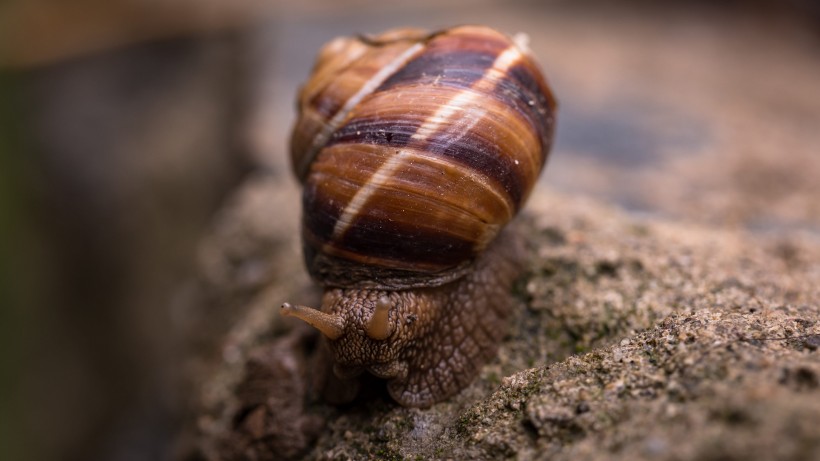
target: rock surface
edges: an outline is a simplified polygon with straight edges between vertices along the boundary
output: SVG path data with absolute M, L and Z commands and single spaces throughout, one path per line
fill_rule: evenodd
M 202 246 L 199 277 L 181 296 L 179 318 L 186 320 L 196 355 L 188 368 L 192 414 L 181 453 L 204 459 L 820 459 L 820 234 L 818 130 L 810 123 L 820 112 L 816 35 L 773 13 L 684 3 L 667 9 L 631 8 L 598 2 L 594 8 L 560 1 L 551 9 L 537 2 L 471 3 L 470 8 L 381 10 L 374 6 L 340 18 L 332 13 L 278 20 L 255 44 L 266 53 L 258 65 L 260 102 L 250 118 L 250 148 L 271 175 L 251 178 L 228 205 Z M 560 100 L 556 144 L 543 180 L 553 188 L 536 190 L 522 219 L 533 257 L 511 296 L 519 306 L 495 360 L 484 367 L 478 380 L 454 398 L 427 409 L 402 409 L 375 382 L 370 396 L 345 407 L 332 407 L 312 398 L 309 385 L 315 378 L 316 337 L 277 315 L 283 301 L 318 306 L 318 295 L 303 271 L 297 230 L 299 198 L 284 155 L 292 113 L 292 97 L 265 98 L 266 94 L 291 95 L 310 70 L 315 50 L 331 37 L 356 31 L 375 32 L 406 23 L 429 27 L 467 22 L 489 24 L 509 32 L 526 31 Z
M 316 295 L 301 268 L 293 216 L 271 216 L 265 196 L 298 200 L 274 177 L 255 177 L 243 187 L 203 246 L 200 278 L 192 292 L 210 295 L 189 299 L 189 307 L 203 310 L 202 324 L 190 326 L 221 338 L 210 357 L 199 356 L 191 365 L 193 413 L 185 453 L 208 459 L 801 459 L 820 459 L 820 242 L 809 232 L 770 237 L 631 216 L 595 202 L 540 189 L 531 200 L 524 227 L 533 250 L 529 266 L 513 294 L 519 307 L 496 360 L 484 367 L 478 380 L 454 398 L 427 409 L 402 409 L 381 390 L 346 407 L 334 407 L 312 399 L 308 393 L 315 339 L 312 333 L 279 318 L 277 306 L 286 300 L 314 301 Z M 221 337 L 219 325 L 232 325 Z M 265 267 L 261 260 L 278 262 Z

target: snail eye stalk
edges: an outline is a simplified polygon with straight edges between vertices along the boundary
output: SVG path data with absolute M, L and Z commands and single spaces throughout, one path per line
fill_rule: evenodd
M 317 329 L 330 340 L 335 340 L 342 336 L 344 332 L 344 322 L 341 316 L 327 314 L 316 309 L 300 305 L 293 305 L 289 303 L 284 303 L 281 307 L 281 311 L 282 315 L 300 319 Z
M 392 333 L 389 322 L 389 312 L 391 305 L 388 296 L 382 296 L 377 301 L 373 314 L 366 327 L 366 332 L 369 337 L 375 340 L 383 340 L 388 338 Z

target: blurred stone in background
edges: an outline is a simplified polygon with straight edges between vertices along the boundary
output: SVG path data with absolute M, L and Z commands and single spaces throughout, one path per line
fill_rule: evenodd
M 803 232 L 815 238 L 820 234 L 820 134 L 815 125 L 820 118 L 818 8 L 813 1 L 629 2 L 581 1 L 424 1 L 389 4 L 372 0 L 349 1 L 107 0 L 27 0 L 0 5 L 0 95 L 2 100 L 0 153 L 0 359 L 4 365 L 0 394 L 0 459 L 154 459 L 169 455 L 183 399 L 177 375 L 191 335 L 201 335 L 197 347 L 216 342 L 240 312 L 235 304 L 203 303 L 202 310 L 175 311 L 181 284 L 191 277 L 195 260 L 210 269 L 210 284 L 232 286 L 237 279 L 255 287 L 297 271 L 298 248 L 286 244 L 297 230 L 298 193 L 285 162 L 295 89 L 308 74 L 318 47 L 335 36 L 408 25 L 434 28 L 463 23 L 484 23 L 508 32 L 526 32 L 560 100 L 558 134 L 543 184 L 564 193 L 590 196 L 637 213 L 757 232 Z M 269 200 L 272 212 L 246 240 L 244 224 L 222 226 L 215 234 L 233 236 L 218 255 L 196 252 L 217 210 L 251 166 L 275 178 L 279 189 L 261 197 L 248 187 L 233 196 L 239 204 Z M 242 221 L 244 208 L 222 212 Z M 206 295 L 182 290 L 193 300 Z
M 0 459 L 158 459 L 166 455 L 178 408 L 177 375 L 182 339 L 171 323 L 170 295 L 191 269 L 195 247 L 212 214 L 250 166 L 240 138 L 247 101 L 241 35 L 236 26 L 249 11 L 215 2 L 82 1 L 76 2 L 42 1 L 13 2 L 3 5 L 3 93 L 14 103 L 4 109 L 5 129 L 1 172 L 4 189 L 3 228 L 15 229 L 3 234 L 5 296 L 14 303 L 0 335 L 10 344 L 0 352 L 9 362 L 9 389 L 4 389 Z

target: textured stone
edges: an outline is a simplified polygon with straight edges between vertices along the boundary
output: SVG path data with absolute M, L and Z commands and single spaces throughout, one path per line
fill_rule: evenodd
M 352 404 L 336 408 L 310 398 L 311 375 L 319 372 L 305 357 L 314 347 L 309 335 L 297 341 L 281 339 L 290 326 L 277 316 L 279 302 L 301 296 L 299 285 L 286 278 L 287 286 L 262 290 L 249 306 L 241 296 L 245 320 L 232 327 L 223 346 L 235 349 L 237 358 L 212 363 L 198 387 L 197 415 L 213 423 L 199 426 L 194 437 L 200 453 L 211 460 L 225 457 L 331 459 L 481 459 L 515 457 L 522 459 L 815 459 L 820 453 L 820 359 L 815 345 L 820 337 L 820 243 L 801 234 L 769 238 L 740 231 L 715 230 L 678 222 L 640 220 L 594 202 L 543 191 L 534 197 L 523 226 L 534 255 L 514 294 L 524 307 L 516 313 L 496 360 L 485 366 L 474 383 L 450 400 L 425 410 L 401 408 L 390 400 L 378 379 L 366 384 L 368 392 Z M 304 386 L 305 392 L 281 394 L 284 384 L 267 387 L 264 414 L 290 416 L 277 420 L 238 410 L 261 356 L 250 351 L 274 347 L 280 352 L 268 365 L 268 378 Z M 297 442 L 265 456 L 236 451 L 238 433 L 246 444 L 285 437 Z M 259 180 L 245 189 L 244 198 L 278 187 L 274 180 Z M 255 213 L 250 206 L 244 215 L 249 227 L 264 215 L 262 202 Z M 797 264 L 778 250 L 785 242 L 802 256 Z M 276 363 L 299 363 L 295 375 Z

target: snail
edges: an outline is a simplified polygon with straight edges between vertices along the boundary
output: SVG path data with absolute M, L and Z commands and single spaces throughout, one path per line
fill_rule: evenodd
M 336 377 L 350 380 L 365 371 L 385 380 L 391 397 L 403 406 L 426 407 L 448 398 L 468 385 L 486 361 L 493 359 L 511 308 L 510 289 L 517 275 L 520 248 L 505 227 L 523 206 L 544 166 L 553 136 L 556 102 L 522 36 L 512 38 L 484 26 L 459 26 L 431 33 L 416 29 L 395 29 L 376 36 L 337 38 L 324 46 L 298 98 L 299 115 L 291 138 L 291 158 L 295 175 L 303 185 L 301 234 L 305 262 L 311 277 L 325 288 L 321 309 L 284 303 L 280 313 L 306 321 L 326 336 Z

